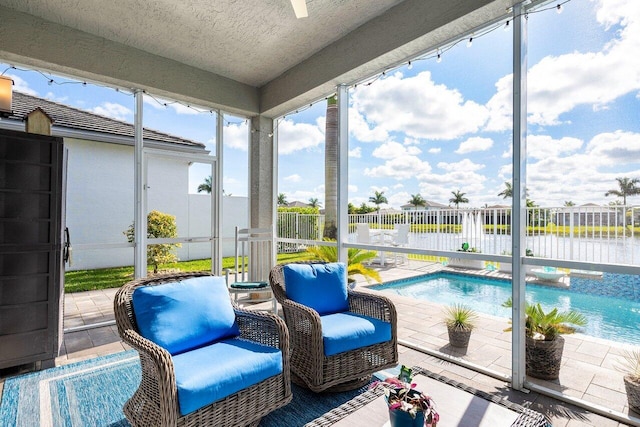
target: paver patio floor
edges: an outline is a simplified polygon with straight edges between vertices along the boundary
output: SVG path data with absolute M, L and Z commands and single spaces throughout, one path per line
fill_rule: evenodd
M 503 330 L 508 326 L 507 319 L 481 315 L 465 354 L 449 346 L 446 328 L 442 321 L 442 306 L 385 292 L 395 303 L 399 317 L 400 362 L 408 366 L 419 365 L 479 389 L 504 396 L 517 403 L 524 404 L 547 415 L 555 426 L 613 426 L 626 425 L 578 407 L 535 392 L 524 393 L 511 389 L 508 382 L 433 356 L 435 351 L 485 368 L 493 372 L 508 376 L 511 369 L 511 334 Z M 627 414 L 628 410 L 622 375 L 615 368 L 622 347 L 614 343 L 574 334 L 565 336 L 566 341 L 560 378 L 554 382 L 530 379 L 535 383 L 572 397 L 582 399 Z M 66 294 L 64 320 L 65 334 L 61 353 L 55 364 L 60 365 L 98 356 L 126 350 L 128 346 L 120 341 L 113 319 L 113 299 L 116 289 Z M 444 268 L 438 264 L 410 261 L 398 266 L 388 265 L 377 268 L 385 282 L 429 273 Z M 367 289 L 367 282 L 358 282 L 359 289 Z M 267 309 L 270 303 L 263 303 L 254 307 Z M 98 323 L 101 327 L 84 329 L 88 325 Z M 481 272 L 486 275 L 501 275 L 497 272 Z M 0 379 L 0 393 L 2 388 L 2 379 Z M 639 416 L 631 411 L 633 417 Z

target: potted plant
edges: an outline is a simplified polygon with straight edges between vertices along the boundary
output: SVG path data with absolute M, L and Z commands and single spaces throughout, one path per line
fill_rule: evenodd
M 379 283 L 382 281 L 378 271 L 365 266 L 364 262 L 377 257 L 377 252 L 364 250 L 355 248 L 349 248 L 347 255 L 347 267 L 348 285 L 352 290 L 355 286 L 355 280 L 353 276 L 360 275 L 364 277 L 369 283 L 372 279 Z M 337 262 L 337 246 L 319 246 L 309 247 L 306 251 L 312 255 L 314 259 L 325 262 Z M 328 238 L 324 241 L 331 241 Z
M 558 379 L 564 344 L 564 339 L 561 335 L 575 332 L 575 327 L 585 326 L 587 321 L 585 316 L 573 310 L 562 312 L 555 308 L 546 313 L 540 304 L 531 304 L 525 303 L 525 327 L 526 339 L 525 352 L 526 374 L 536 378 L 551 380 Z M 512 308 L 512 301 L 510 297 L 502 306 Z M 504 331 L 511 331 L 510 327 Z
M 479 269 L 484 269 L 484 260 L 478 260 L 458 258 L 450 258 L 448 265 L 453 267 L 457 267 Z M 457 249 L 458 252 L 462 252 L 481 253 L 480 249 L 475 247 L 471 247 L 468 242 L 463 242 L 460 249 Z
M 400 373 L 397 378 L 392 377 L 388 378 L 383 381 L 374 382 L 371 387 L 373 388 L 379 386 L 384 387 L 385 397 L 388 405 L 390 424 L 391 427 L 436 427 L 439 420 L 439 415 L 435 408 L 435 404 L 431 397 L 415 389 L 416 384 L 411 384 L 412 376 L 412 370 L 402 365 Z
M 477 318 L 476 312 L 470 308 L 462 304 L 454 304 L 444 309 L 444 320 L 447 327 L 449 342 L 452 347 L 465 348 L 468 346 L 469 339 L 472 331 L 475 326 L 475 322 Z
M 625 374 L 623 378 L 627 395 L 627 398 L 630 409 L 640 413 L 640 350 L 626 350 L 622 355 L 623 359 L 616 368 Z

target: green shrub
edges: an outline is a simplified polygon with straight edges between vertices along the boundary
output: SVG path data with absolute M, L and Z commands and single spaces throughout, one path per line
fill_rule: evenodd
M 147 217 L 147 238 L 173 238 L 178 237 L 176 218 L 175 216 L 154 210 L 150 212 Z M 175 252 L 175 248 L 180 247 L 180 243 L 167 243 L 165 244 L 156 244 L 147 246 L 147 263 L 154 266 L 154 273 L 158 273 L 158 266 L 161 264 L 173 263 L 179 260 Z M 129 242 L 134 242 L 135 236 L 134 224 L 131 224 L 128 229 L 124 232 Z

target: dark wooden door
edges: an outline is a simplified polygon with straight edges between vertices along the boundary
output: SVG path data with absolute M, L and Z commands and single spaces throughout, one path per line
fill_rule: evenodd
M 62 318 L 63 268 L 61 258 L 62 235 L 63 189 L 63 139 L 59 138 L 14 131 L 0 130 L 0 369 L 34 362 L 43 367 L 51 366 L 58 353 L 62 337 L 61 330 Z

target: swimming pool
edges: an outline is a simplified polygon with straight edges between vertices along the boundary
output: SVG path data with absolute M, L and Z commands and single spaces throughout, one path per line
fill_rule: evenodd
M 631 344 L 640 345 L 640 276 L 633 276 L 609 275 L 605 274 L 601 280 L 584 279 L 572 277 L 570 289 L 563 289 L 527 283 L 526 298 L 529 303 L 539 303 L 547 310 L 556 306 L 561 311 L 573 309 L 585 315 L 588 320 L 588 325 L 578 332 L 595 337 Z M 371 289 L 393 292 L 397 294 L 444 305 L 462 303 L 481 313 L 507 318 L 511 318 L 511 310 L 500 305 L 511 296 L 511 281 L 442 272 L 378 285 Z M 615 294 L 615 289 L 618 285 L 623 293 Z

